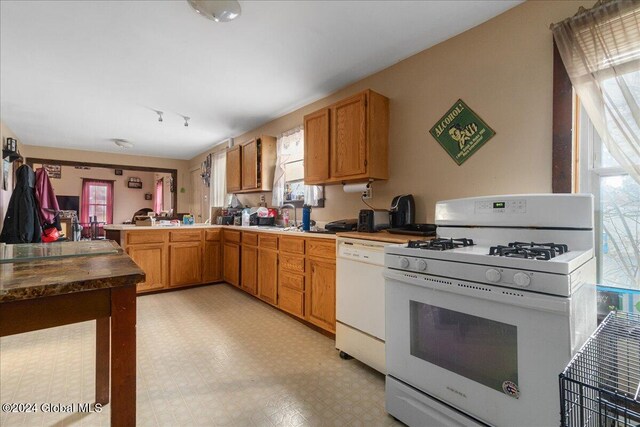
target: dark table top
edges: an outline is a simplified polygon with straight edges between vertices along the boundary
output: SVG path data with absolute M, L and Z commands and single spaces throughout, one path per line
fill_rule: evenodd
M 106 254 L 104 249 L 92 252 L 88 250 L 86 255 L 62 257 L 43 257 L 30 260 L 0 263 L 0 303 L 59 295 L 98 289 L 111 288 L 130 285 L 134 285 L 143 281 L 145 277 L 144 273 L 122 249 L 114 242 L 103 242 L 116 250 Z M 66 245 L 86 245 L 78 248 L 90 248 L 83 242 L 67 242 Z M 36 245 L 48 245 L 46 244 L 32 244 Z

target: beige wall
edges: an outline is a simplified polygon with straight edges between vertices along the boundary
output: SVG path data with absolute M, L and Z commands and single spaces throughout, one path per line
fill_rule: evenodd
M 113 223 L 118 224 L 132 219 L 133 214 L 138 210 L 144 208 L 153 208 L 153 200 L 145 200 L 144 193 L 154 194 L 155 190 L 154 173 L 124 170 L 122 176 L 116 176 L 113 169 L 100 168 L 80 169 L 70 166 L 62 166 L 60 179 L 53 178 L 50 180 L 56 196 L 82 196 L 82 182 L 83 178 L 110 180 L 114 181 L 114 202 Z M 137 177 L 141 179 L 143 185 L 142 189 L 127 188 L 127 182 L 130 177 Z M 34 169 L 40 168 L 40 164 L 34 164 Z
M 9 171 L 9 179 L 7 185 L 8 190 L 4 191 L 3 183 L 4 161 L 0 161 L 0 231 L 2 229 L 6 212 L 13 188 L 13 170 L 11 164 Z M 13 138 L 17 140 L 19 139 L 0 119 L 0 139 L 3 149 L 5 145 L 6 138 Z M 19 144 L 18 150 L 23 150 Z
M 495 194 L 551 192 L 552 134 L 552 37 L 549 24 L 573 15 L 580 5 L 591 6 L 594 1 L 528 1 L 483 24 L 345 88 L 330 96 L 236 137 L 236 142 L 243 142 L 259 134 L 277 135 L 302 123 L 304 115 L 363 89 L 370 88 L 390 98 L 390 180 L 374 183 L 372 205 L 381 208 L 387 208 L 395 194 L 412 193 L 417 200 L 417 222 L 433 222 L 435 201 L 444 199 Z M 457 166 L 427 131 L 460 97 L 496 131 L 496 136 L 461 166 Z M 365 208 L 357 194 L 345 194 L 339 186 L 328 186 L 326 190 L 326 208 L 313 210 L 312 219 L 323 221 L 357 216 L 358 210 Z M 258 195 L 239 196 L 243 203 L 257 204 Z M 193 166 L 202 160 L 199 156 L 191 160 Z
M 48 159 L 112 164 L 164 168 L 178 170 L 178 180 L 177 184 L 178 198 L 177 202 L 179 209 L 183 209 L 188 208 L 189 202 L 189 161 L 145 156 L 137 156 L 122 154 L 107 153 L 46 147 L 22 145 L 20 149 L 21 153 L 25 158 L 30 157 Z M 179 191 L 184 187 L 184 192 Z

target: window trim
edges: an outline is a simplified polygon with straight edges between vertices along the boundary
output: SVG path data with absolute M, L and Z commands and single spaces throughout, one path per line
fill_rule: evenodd
M 574 136 L 572 130 L 574 123 L 574 104 L 573 87 L 554 39 L 553 44 L 553 96 L 552 119 L 552 193 L 572 193 L 574 189 Z

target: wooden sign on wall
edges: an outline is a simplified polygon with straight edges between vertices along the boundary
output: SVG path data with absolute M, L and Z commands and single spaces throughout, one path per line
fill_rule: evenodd
M 54 179 L 61 179 L 61 165 L 43 164 L 42 167 L 46 170 L 49 177 L 49 178 Z
M 431 129 L 430 133 L 447 152 L 458 165 L 462 164 L 491 138 L 496 134 L 473 110 L 471 110 L 460 98 Z

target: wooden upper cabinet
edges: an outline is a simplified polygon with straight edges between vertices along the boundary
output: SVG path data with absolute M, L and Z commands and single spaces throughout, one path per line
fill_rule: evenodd
M 250 189 L 254 189 L 258 188 L 258 182 L 257 175 L 258 167 L 257 144 L 256 138 L 242 145 L 242 190 Z
M 365 173 L 367 164 L 366 127 L 366 95 L 363 93 L 337 103 L 331 109 L 331 143 L 330 172 L 332 177 L 339 178 L 361 175 Z
M 330 147 L 329 143 L 330 139 L 330 110 L 326 108 L 311 114 L 304 117 L 304 180 L 306 184 L 318 184 L 326 182 L 330 176 L 329 171 Z
M 262 135 L 231 148 L 227 151 L 227 192 L 232 193 L 245 193 L 271 191 L 273 186 L 273 180 L 275 171 L 276 155 L 276 138 L 271 136 Z
M 227 151 L 226 162 L 226 184 L 228 193 L 233 193 L 242 190 L 242 155 L 241 146 L 234 146 Z
M 304 120 L 305 130 L 305 184 L 334 184 L 345 182 L 365 181 L 371 179 L 388 179 L 388 144 L 389 122 L 389 102 L 387 98 L 369 89 L 306 116 Z

